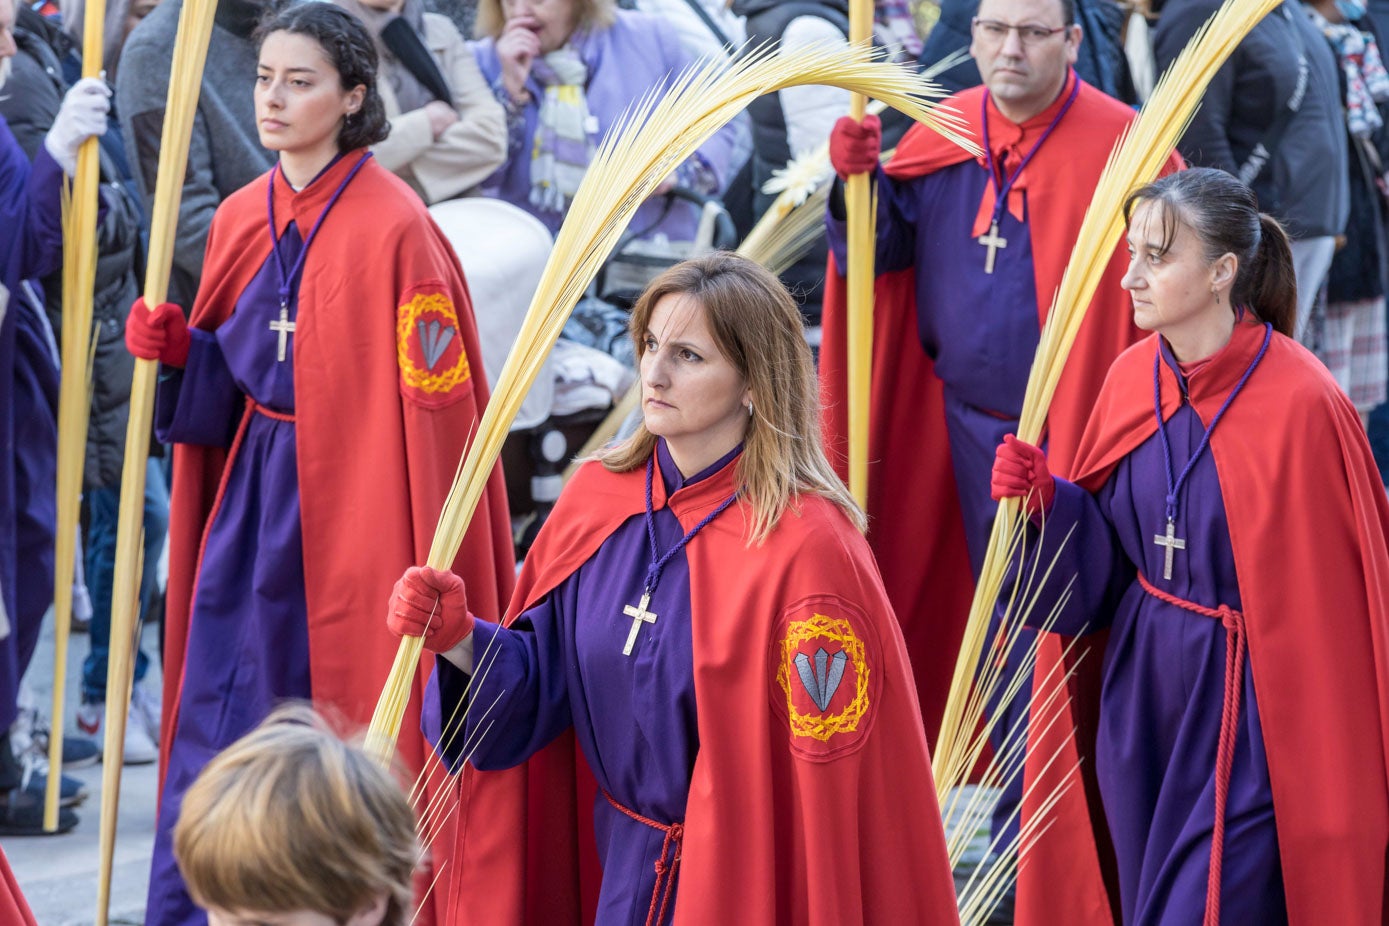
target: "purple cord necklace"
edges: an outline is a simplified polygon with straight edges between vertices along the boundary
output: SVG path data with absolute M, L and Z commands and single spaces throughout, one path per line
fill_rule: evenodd
M 650 599 L 656 588 L 665 567 L 675 554 L 686 546 L 693 537 L 737 499 L 738 493 L 733 493 L 693 527 L 677 542 L 662 554 L 658 548 L 655 531 L 653 498 L 652 494 L 655 452 L 648 461 L 645 477 L 645 521 L 653 560 L 648 568 L 644 590 L 637 606 L 625 605 L 622 612 L 634 620 L 623 650 L 623 655 L 630 655 L 636 640 L 637 634 L 642 623 L 654 623 L 659 615 L 648 610 Z
M 985 155 L 987 159 L 991 183 L 995 192 L 995 200 L 989 233 L 977 238 L 978 243 L 988 249 L 985 265 L 985 274 L 993 274 L 997 249 L 1006 248 L 1008 241 L 999 235 L 999 227 L 1008 193 L 1030 161 L 1057 126 L 1074 102 L 1078 94 L 1080 83 L 1076 78 L 1070 93 L 1057 114 L 1013 172 L 1005 178 L 1001 165 L 996 164 L 990 144 L 989 122 L 987 108 L 990 95 L 986 89 L 982 98 L 981 117 Z
M 297 324 L 289 319 L 289 304 L 293 283 L 301 272 L 310 245 L 316 236 L 328 213 L 336 203 L 349 183 L 372 155 L 368 150 L 351 169 L 331 196 L 310 231 L 292 268 L 287 272 L 279 249 L 280 239 L 276 226 L 274 204 L 274 187 L 276 175 L 284 177 L 278 163 L 272 169 L 270 180 L 267 186 L 267 207 L 269 231 L 272 244 L 272 252 L 278 276 L 279 318 L 269 323 L 269 330 L 278 336 L 277 363 L 286 361 L 287 337 L 295 331 Z
M 1266 323 L 1264 339 L 1258 352 L 1211 421 L 1196 449 L 1179 475 L 1175 479 L 1170 444 L 1162 414 L 1160 381 L 1161 345 L 1159 341 L 1154 364 L 1154 391 L 1157 426 L 1164 457 L 1167 491 L 1165 502 L 1166 533 L 1153 536 L 1155 545 L 1165 548 L 1164 579 L 1171 581 L 1174 550 L 1186 550 L 1186 540 L 1175 536 L 1175 520 L 1179 503 L 1179 493 L 1185 481 L 1209 443 L 1214 430 L 1265 354 L 1271 339 L 1273 325 Z

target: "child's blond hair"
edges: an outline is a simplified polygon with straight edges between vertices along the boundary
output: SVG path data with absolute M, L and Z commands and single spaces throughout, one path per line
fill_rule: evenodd
M 192 898 L 203 907 L 229 911 L 274 913 L 310 910 L 344 922 L 387 895 L 385 926 L 404 926 L 412 911 L 412 877 L 419 855 L 414 812 L 398 784 L 358 748 L 342 742 L 307 705 L 288 705 L 275 710 L 264 723 L 213 759 L 185 794 L 174 833 L 174 853 Z

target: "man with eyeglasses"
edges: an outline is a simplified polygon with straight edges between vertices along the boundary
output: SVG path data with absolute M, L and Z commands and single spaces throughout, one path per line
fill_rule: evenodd
M 872 170 L 878 195 L 873 376 L 869 447 L 869 536 L 910 649 L 927 731 L 934 745 L 972 593 L 997 507 L 989 492 L 994 451 L 1005 435 L 1015 432 L 1040 331 L 1107 156 L 1134 112 L 1079 79 L 1073 69 L 1083 37 L 1072 0 L 982 0 L 973 23 L 970 50 L 984 83 L 949 98 L 989 157 L 976 159 L 930 130 L 915 125 L 887 164 L 878 166 L 880 139 L 877 121 L 841 119 L 830 138 L 831 159 L 840 177 Z M 1126 265 L 1122 249 L 1115 249 L 1052 402 L 1047 431 L 1050 463 L 1067 473 L 1089 412 L 1110 363 L 1137 335 L 1120 281 Z M 842 303 L 827 294 L 821 364 L 832 439 L 846 434 L 846 350 Z M 843 198 L 836 184 L 827 221 L 835 268 L 846 268 Z M 1027 695 L 990 707 L 1001 717 L 994 744 L 1027 718 Z M 1006 821 L 1022 792 L 1019 781 L 995 814 L 996 829 L 1017 829 Z M 1025 640 L 1011 650 L 1020 662 Z

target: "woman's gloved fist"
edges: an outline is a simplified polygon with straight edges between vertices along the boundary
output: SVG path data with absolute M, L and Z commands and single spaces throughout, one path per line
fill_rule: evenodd
M 468 610 L 463 579 L 451 572 L 416 566 L 407 570 L 394 586 L 388 610 L 387 625 L 398 636 L 420 636 L 428 650 L 441 653 L 452 649 L 473 632 L 475 620 Z

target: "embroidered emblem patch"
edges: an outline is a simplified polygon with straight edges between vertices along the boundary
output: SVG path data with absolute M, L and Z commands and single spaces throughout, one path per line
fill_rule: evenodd
M 792 609 L 776 647 L 776 681 L 792 738 L 793 747 L 813 758 L 827 758 L 857 744 L 867 729 L 877 683 L 867 640 L 855 627 L 865 622 L 834 600 L 817 600 Z
M 823 647 L 816 651 L 814 668 L 812 671 L 810 658 L 804 653 L 798 653 L 793 660 L 803 686 L 819 710 L 825 711 L 838 688 L 842 678 L 848 654 L 841 650 L 830 657 Z
M 403 388 L 407 395 L 426 404 L 443 404 L 451 399 L 450 393 L 470 378 L 470 368 L 458 329 L 458 321 L 454 306 L 446 294 L 437 291 L 416 294 L 397 310 L 397 352 Z

